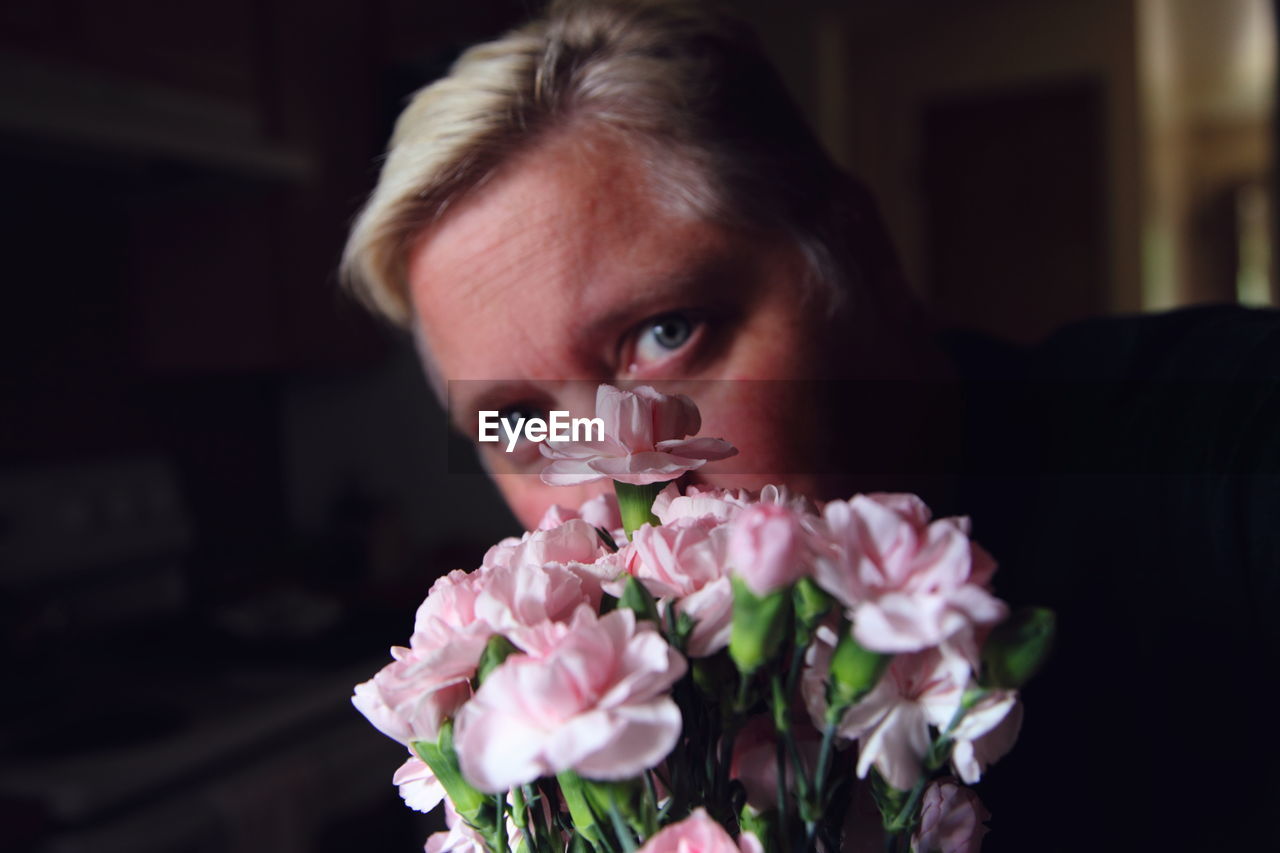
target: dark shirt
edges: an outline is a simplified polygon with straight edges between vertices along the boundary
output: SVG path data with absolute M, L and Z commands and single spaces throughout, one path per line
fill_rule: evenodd
M 974 336 L 950 335 L 945 340 L 962 374 L 967 400 L 965 473 L 954 497 L 956 509 L 973 518 L 975 537 L 1001 562 L 995 589 L 1012 604 L 1047 604 L 1059 613 L 1059 637 L 1053 659 L 1024 692 L 1026 716 L 1019 742 L 1010 755 L 992 767 L 976 789 L 993 814 L 985 850 L 1230 849 L 1276 844 L 1272 813 L 1280 790 L 1272 694 L 1280 667 L 1280 312 L 1214 306 L 1154 316 L 1091 321 L 1070 326 L 1035 348 L 1014 348 Z

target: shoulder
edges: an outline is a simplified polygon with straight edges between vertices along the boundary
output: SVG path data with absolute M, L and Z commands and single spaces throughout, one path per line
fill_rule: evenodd
M 1225 305 L 1194 307 L 1157 314 L 1103 318 L 1074 323 L 1059 330 L 1030 352 L 1031 371 L 1048 378 L 1139 380 L 1200 379 L 1205 380 L 1280 379 L 1280 311 Z

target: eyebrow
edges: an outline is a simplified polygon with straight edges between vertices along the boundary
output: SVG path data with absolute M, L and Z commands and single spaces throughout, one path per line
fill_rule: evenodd
M 595 341 L 622 326 L 629 326 L 638 319 L 644 320 L 665 309 L 655 307 L 655 303 L 676 295 L 690 297 L 701 296 L 722 290 L 732 277 L 736 259 L 728 252 L 714 251 L 696 259 L 693 265 L 647 282 L 644 287 L 629 294 L 625 302 L 612 306 L 608 310 L 584 323 L 577 330 L 583 342 Z M 681 307 L 673 304 L 670 309 Z
M 628 327 L 665 309 L 654 306 L 673 295 L 691 296 L 719 292 L 733 280 L 739 259 L 731 252 L 715 250 L 695 259 L 693 264 L 646 282 L 643 287 L 628 294 L 623 303 L 614 305 L 573 329 L 575 340 L 571 350 L 585 364 L 599 355 L 597 342 L 603 337 L 608 337 L 620 327 Z M 478 411 L 497 410 L 523 399 L 549 397 L 549 392 L 535 380 L 504 379 L 486 380 L 448 380 L 447 415 L 454 427 L 468 437 L 474 425 L 469 421 Z M 461 389 L 466 386 L 482 384 L 487 386 L 473 395 Z M 566 382 L 575 380 L 564 378 L 555 381 Z M 678 305 L 672 304 L 669 309 L 677 309 Z

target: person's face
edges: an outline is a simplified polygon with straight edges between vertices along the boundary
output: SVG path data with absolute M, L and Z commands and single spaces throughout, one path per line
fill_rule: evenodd
M 730 381 L 682 384 L 682 380 L 786 380 L 821 376 L 826 361 L 822 349 L 828 325 L 822 298 L 803 299 L 806 266 L 793 243 L 730 230 L 675 213 L 650 195 L 639 158 L 617 146 L 593 146 L 559 137 L 520 158 L 424 234 L 408 258 L 410 292 L 430 371 L 437 383 L 456 379 L 450 390 L 451 417 L 474 442 L 480 409 L 526 414 L 559 409 L 591 415 L 596 382 L 653 382 L 666 393 L 689 392 L 703 415 L 702 435 L 724 437 L 740 449 L 739 458 L 709 463 L 689 476 L 694 482 L 731 488 L 783 483 L 810 495 L 820 488 L 812 477 L 791 472 L 815 469 L 802 455 L 813 451 L 801 383 Z M 504 442 L 479 445 L 483 460 L 517 517 L 531 528 L 551 504 L 571 506 L 612 486 L 608 481 L 577 488 L 548 487 L 536 476 L 544 463 L 536 447 L 525 444 L 509 454 Z

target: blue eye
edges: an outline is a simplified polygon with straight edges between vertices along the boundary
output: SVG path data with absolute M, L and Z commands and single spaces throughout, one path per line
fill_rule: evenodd
M 696 328 L 695 323 L 683 314 L 672 313 L 660 316 L 651 321 L 643 328 L 636 345 L 635 360 L 640 363 L 659 361 L 667 355 L 685 345 L 692 336 Z
M 546 418 L 546 413 L 539 407 L 532 404 L 516 404 L 502 409 L 499 414 L 499 418 L 507 423 L 509 429 L 514 431 L 522 420 L 527 421 L 533 418 Z

